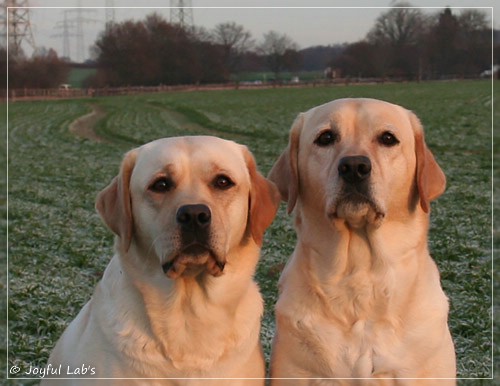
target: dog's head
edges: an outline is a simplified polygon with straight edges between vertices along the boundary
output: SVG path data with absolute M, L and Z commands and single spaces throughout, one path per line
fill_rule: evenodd
M 132 245 L 143 256 L 148 258 L 171 278 L 182 276 L 195 276 L 205 271 L 216 277 L 222 274 L 229 255 L 234 254 L 237 248 L 252 241 L 260 246 L 266 229 L 274 218 L 279 202 L 279 194 L 275 186 L 258 172 L 254 159 L 246 147 L 232 142 L 213 137 L 177 137 L 157 140 L 127 153 L 122 163 L 119 175 L 97 197 L 96 208 L 106 224 L 119 238 L 118 249 L 125 255 Z
M 425 143 L 422 126 L 415 114 L 399 106 L 373 99 L 341 99 L 319 106 L 299 115 L 292 127 L 288 146 L 271 170 L 269 178 L 277 184 L 283 199 L 288 202 L 288 212 L 292 211 L 297 204 L 327 215 L 330 220 L 345 220 L 351 227 L 359 227 L 369 224 L 379 226 L 387 215 L 394 219 L 412 213 L 419 208 L 428 214 L 431 202 L 445 191 L 446 178 Z

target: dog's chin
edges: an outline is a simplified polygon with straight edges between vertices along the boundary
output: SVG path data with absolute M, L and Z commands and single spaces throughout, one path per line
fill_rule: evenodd
M 351 195 L 342 197 L 336 200 L 328 214 L 328 217 L 332 220 L 343 220 L 351 227 L 356 229 L 364 227 L 368 225 L 375 227 L 379 227 L 382 223 L 385 216 L 384 211 L 372 200 L 364 196 L 351 194 Z
M 225 263 L 211 250 L 199 244 L 195 244 L 184 248 L 162 265 L 163 271 L 169 278 L 174 279 L 185 277 L 185 278 L 198 276 L 204 273 L 207 273 L 215 277 L 221 276 L 223 274 Z

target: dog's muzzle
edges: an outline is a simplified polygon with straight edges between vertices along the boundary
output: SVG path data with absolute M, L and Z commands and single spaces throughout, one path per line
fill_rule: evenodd
M 352 225 L 356 227 L 360 226 L 366 222 L 375 224 L 380 223 L 384 216 L 383 212 L 372 197 L 372 192 L 370 186 L 370 179 L 372 172 L 372 164 L 369 158 L 365 156 L 358 155 L 354 156 L 347 156 L 340 159 L 337 169 L 339 177 L 343 184 L 333 206 L 333 210 L 329 214 L 330 219 L 342 218 L 346 220 Z
M 223 272 L 226 262 L 220 261 L 210 247 L 210 232 L 212 215 L 209 207 L 203 204 L 195 204 L 181 206 L 176 213 L 176 221 L 180 230 L 181 242 L 181 247 L 178 255 L 173 259 L 162 266 L 163 270 L 170 278 L 176 278 L 184 274 L 188 275 L 199 272 L 205 269 L 214 276 L 220 276 Z
M 370 159 L 364 156 L 350 156 L 340 159 L 338 166 L 338 173 L 344 184 L 342 191 L 342 201 L 346 201 L 355 204 L 369 203 L 371 201 L 371 195 L 369 183 L 372 169 L 372 165 Z

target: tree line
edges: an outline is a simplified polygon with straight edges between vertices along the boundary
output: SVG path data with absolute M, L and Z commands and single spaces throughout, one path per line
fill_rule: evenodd
M 30 88 L 43 89 L 56 87 L 67 80 L 70 68 L 66 61 L 58 57 L 56 51 L 52 49 L 48 50 L 39 50 L 32 58 L 27 58 L 23 56 L 15 57 L 11 55 L 7 58 L 7 50 L 4 48 L 0 48 L 0 72 L 9 75 L 0 77 L 0 88 L 6 89 L 8 85 L 9 89 L 24 88 Z
M 187 29 L 175 24 L 171 24 L 157 14 L 148 15 L 143 21 L 131 21 L 109 24 L 94 45 L 94 55 L 99 73 L 90 81 L 95 85 L 100 86 L 143 85 L 143 86 L 203 83 L 218 83 L 230 81 L 241 70 L 252 66 L 261 70 L 266 66 L 278 76 L 282 71 L 299 69 L 300 57 L 297 44 L 287 36 L 271 31 L 265 35 L 263 41 L 258 46 L 253 39 L 250 32 L 233 22 L 220 23 L 211 31 L 199 28 Z
M 478 76 L 480 72 L 491 67 L 492 59 L 492 32 L 485 14 L 479 10 L 465 9 L 456 14 L 449 7 L 434 15 L 427 15 L 417 8 L 409 8 L 407 3 L 400 3 L 388 11 L 380 15 L 364 40 L 346 46 L 344 50 L 330 61 L 330 66 L 338 68 L 343 76 L 382 77 L 399 77 L 411 80 L 436 79 L 451 77 L 471 77 Z M 495 63 L 499 63 L 498 50 L 496 50 Z
M 472 77 L 491 67 L 492 32 L 486 15 L 479 10 L 467 9 L 458 12 L 449 8 L 429 15 L 407 3 L 399 3 L 378 17 L 365 38 L 358 42 L 314 47 L 299 50 L 298 45 L 287 35 L 270 30 L 258 43 L 244 27 L 233 22 L 220 23 L 211 30 L 200 28 L 186 28 L 168 22 L 158 14 L 149 15 L 144 20 L 109 23 L 93 45 L 91 57 L 98 72 L 87 82 L 87 87 L 146 86 L 185 84 L 219 83 L 237 80 L 241 72 L 272 71 L 275 80 L 279 81 L 284 71 L 317 70 L 332 69 L 324 73 L 330 76 L 354 77 L 401 78 L 410 80 L 437 79 L 449 77 Z M 49 88 L 64 83 L 69 71 L 69 63 L 61 58 L 52 50 L 45 50 L 29 59 L 23 57 L 9 58 L 9 87 Z M 7 67 L 5 49 L 1 54 L 0 67 Z M 495 50 L 494 63 L 500 63 L 500 50 Z

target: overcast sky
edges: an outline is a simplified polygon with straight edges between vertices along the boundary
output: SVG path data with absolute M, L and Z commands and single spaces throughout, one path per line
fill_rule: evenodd
M 363 39 L 373 25 L 377 16 L 386 11 L 394 2 L 390 0 L 263 0 L 191 0 L 194 24 L 211 30 L 217 23 L 233 21 L 249 30 L 256 41 L 261 40 L 263 35 L 271 30 L 287 34 L 302 48 L 317 45 L 327 45 L 348 42 L 353 42 Z M 36 45 L 55 49 L 62 55 L 63 39 L 54 35 L 61 34 L 62 30 L 56 28 L 57 23 L 61 24 L 64 18 L 64 8 L 81 6 L 102 8 L 85 9 L 83 16 L 90 20 L 84 24 L 86 53 L 88 58 L 88 49 L 104 26 L 106 6 L 114 5 L 115 22 L 130 19 L 138 20 L 153 12 L 159 13 L 169 20 L 171 0 L 143 0 L 139 2 L 135 0 L 30 0 L 32 28 Z M 411 6 L 424 7 L 423 11 L 430 14 L 438 12 L 447 6 L 454 7 L 453 12 L 457 14 L 465 7 L 473 8 L 484 7 L 483 11 L 487 14 L 494 27 L 500 29 L 500 6 L 498 0 L 410 0 Z M 72 59 L 76 58 L 76 38 L 70 38 L 70 48 Z M 76 11 L 70 11 L 67 17 L 73 20 L 76 16 Z M 29 47 L 25 47 L 26 52 L 30 53 Z

